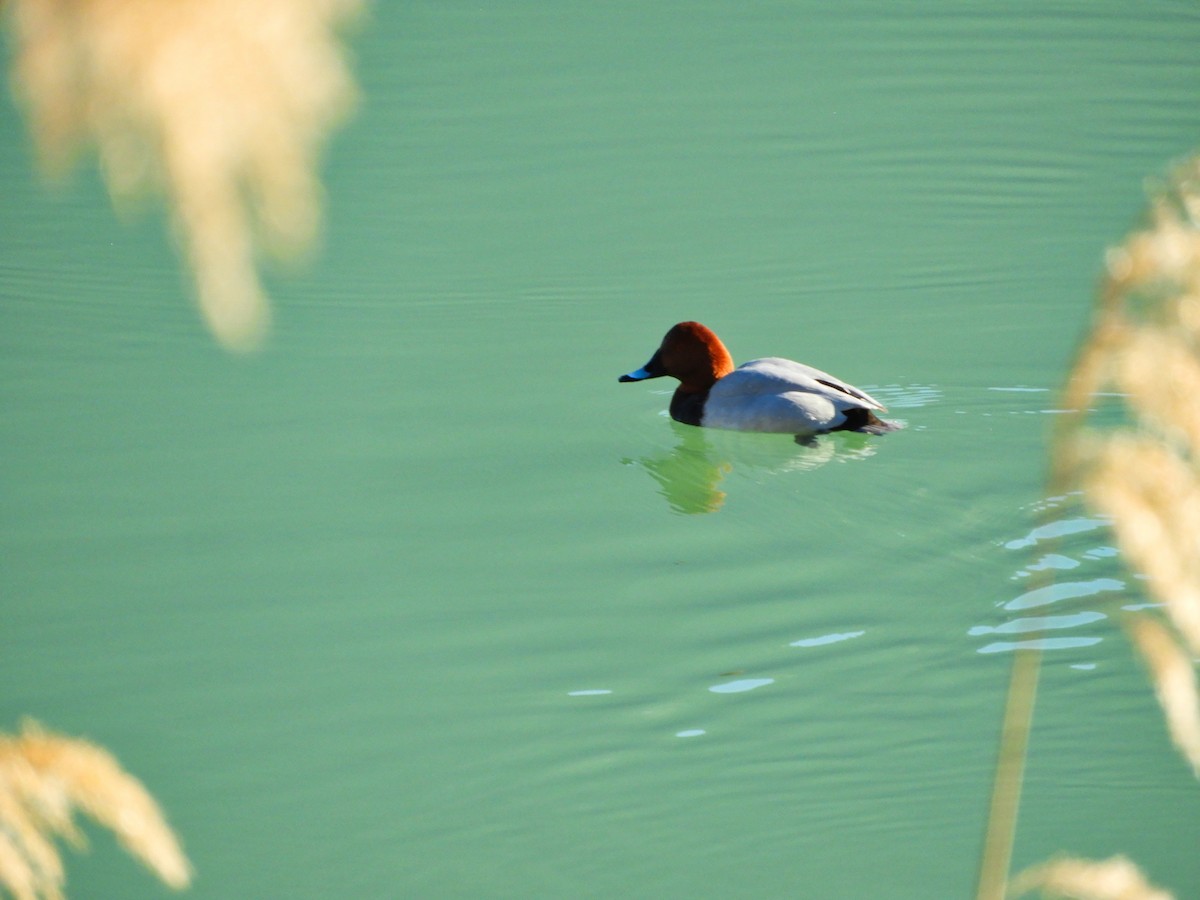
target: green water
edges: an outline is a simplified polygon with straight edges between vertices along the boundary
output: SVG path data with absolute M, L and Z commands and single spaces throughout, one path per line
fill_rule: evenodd
M 7 99 L 0 142 L 0 590 L 0 728 L 26 715 L 107 745 L 162 801 L 199 873 L 190 897 L 968 897 L 973 889 L 1009 664 L 1008 633 L 1043 547 L 1031 539 L 1054 393 L 1084 325 L 1103 250 L 1136 221 L 1145 179 L 1200 144 L 1200 17 L 1193 3 L 379 4 L 352 40 L 364 104 L 326 156 L 327 236 L 307 269 L 270 278 L 276 324 L 266 348 L 245 359 L 217 350 L 199 322 L 159 216 L 118 222 L 92 169 L 55 194 L 35 180 L 22 122 Z M 1095 858 L 1125 852 L 1179 897 L 1200 896 L 1200 792 L 1170 744 L 1142 672 L 1112 620 L 1081 617 L 1047 653 L 1014 864 L 1022 867 L 1064 850 Z M 666 419 L 666 383 L 616 384 L 683 317 L 712 325 L 739 360 L 781 354 L 825 368 L 881 397 L 909 427 L 885 438 L 828 437 L 808 449 L 781 437 L 698 432 Z M 71 896 L 133 898 L 167 893 L 97 831 L 92 853 L 68 859 Z M 1127 581 L 1100 528 L 1057 544 L 1070 583 Z M 1116 609 L 1105 590 L 1069 613 Z

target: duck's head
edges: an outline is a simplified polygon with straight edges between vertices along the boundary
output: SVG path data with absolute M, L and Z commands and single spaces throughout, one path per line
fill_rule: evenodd
M 619 382 L 631 382 L 666 376 L 677 378 L 681 383 L 681 389 L 687 391 L 706 391 L 718 380 L 734 369 L 734 363 L 727 349 L 713 331 L 698 322 L 687 321 L 676 324 L 665 335 L 659 348 L 643 367 L 620 377 Z

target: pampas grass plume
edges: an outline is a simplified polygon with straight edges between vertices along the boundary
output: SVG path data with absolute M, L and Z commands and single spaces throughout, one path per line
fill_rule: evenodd
M 17 736 L 0 735 L 0 884 L 19 900 L 55 900 L 62 897 L 66 874 L 54 839 L 59 836 L 78 849 L 87 844 L 73 817 L 77 810 L 113 832 L 122 845 L 166 884 L 178 890 L 190 885 L 192 867 L 154 799 L 137 779 L 125 772 L 109 752 L 87 741 L 55 734 L 28 720 Z

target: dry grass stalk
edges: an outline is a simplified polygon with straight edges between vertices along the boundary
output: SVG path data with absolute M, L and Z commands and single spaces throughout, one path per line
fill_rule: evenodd
M 1168 629 L 1155 618 L 1138 615 L 1128 617 L 1127 626 L 1131 638 L 1147 665 L 1172 738 L 1177 748 L 1191 764 L 1195 773 L 1200 776 L 1200 690 L 1198 686 L 1196 672 L 1191 659 Z
M 1152 678 L 1174 742 L 1200 776 L 1200 698 L 1192 656 L 1200 652 L 1200 156 L 1178 167 L 1152 197 L 1146 226 L 1108 252 L 1092 330 L 1083 343 L 1062 392 L 1066 414 L 1059 417 L 1051 449 L 1051 496 L 1082 489 L 1086 501 L 1110 518 L 1127 564 L 1145 575 L 1148 593 L 1162 604 L 1172 628 L 1157 613 L 1143 612 L 1129 616 L 1126 627 Z M 1028 870 L 1011 883 L 1016 895 L 1039 889 L 1061 896 L 1084 898 L 1166 898 L 1170 895 L 1148 885 L 1134 864 L 1118 857 L 1103 863 L 1065 859 Z M 1005 730 L 988 824 L 977 899 L 996 900 L 1003 895 L 1020 791 L 1019 769 L 1007 760 L 1023 759 L 1027 733 Z M 1007 708 L 1032 710 L 1037 678 L 1016 678 L 1019 667 L 1033 665 L 1017 658 Z M 1107 393 L 1121 397 L 1123 417 L 1115 424 L 1102 425 L 1096 407 Z
M 260 251 L 291 253 L 308 248 L 317 232 L 320 206 L 316 162 L 322 141 L 351 107 L 355 91 L 337 36 L 337 27 L 360 8 L 360 0 L 71 0 L 13 0 L 8 5 L 16 43 L 14 81 L 29 110 L 32 132 L 44 166 L 50 173 L 63 172 L 84 145 L 95 146 L 115 199 L 160 192 L 165 195 L 194 277 L 200 307 L 216 337 L 231 348 L 248 348 L 260 341 L 270 314 L 255 266 Z
M 1193 467 L 1169 446 L 1151 437 L 1115 433 L 1093 442 L 1090 458 L 1080 472 L 1087 495 L 1096 508 L 1112 517 L 1112 526 L 1129 566 L 1146 574 L 1149 592 L 1164 602 L 1166 611 L 1193 651 L 1200 654 L 1200 485 Z
M 76 809 L 113 831 L 125 848 L 172 888 L 181 889 L 189 885 L 192 873 L 189 862 L 155 801 L 137 779 L 123 771 L 114 758 L 101 748 L 82 740 L 56 735 L 29 721 L 17 737 L 0 736 L 0 885 L 20 900 L 62 897 L 65 873 L 53 839 L 60 836 L 78 848 L 87 843 L 72 818 Z
M 984 845 L 982 850 L 976 896 L 978 900 L 1001 900 L 1005 895 L 1018 817 L 1023 778 L 1037 692 L 1041 661 L 1041 650 L 1026 649 L 1014 653 L 1005 709 Z
M 1118 856 L 1104 861 L 1095 861 L 1071 858 L 1060 859 L 1025 870 L 1013 879 L 1010 896 L 1018 897 L 1038 889 L 1047 897 L 1073 898 L 1077 900 L 1174 900 L 1171 894 L 1150 884 L 1136 865 L 1124 857 Z
M 1152 675 L 1174 740 L 1195 768 L 1200 745 L 1191 730 L 1200 720 L 1191 662 L 1176 633 L 1193 656 L 1200 653 L 1200 219 L 1200 160 L 1199 156 L 1177 167 L 1152 198 L 1147 224 L 1109 252 L 1094 328 L 1083 344 L 1067 382 L 1064 399 L 1074 414 L 1062 417 L 1052 448 L 1055 493 L 1081 486 L 1087 501 L 1112 519 L 1115 536 L 1130 567 L 1145 574 L 1147 592 L 1162 604 L 1173 631 L 1154 618 L 1144 625 L 1132 622 L 1128 630 Z M 1101 391 L 1121 396 L 1123 421 L 1104 427 L 1092 407 Z M 1180 665 L 1190 669 L 1184 679 Z

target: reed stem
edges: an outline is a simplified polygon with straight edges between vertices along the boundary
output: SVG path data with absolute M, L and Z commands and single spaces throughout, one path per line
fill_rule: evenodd
M 1002 726 L 999 750 L 981 860 L 976 896 L 977 900 L 1003 900 L 1006 893 L 1020 803 L 1023 779 L 1040 671 L 1042 651 L 1037 649 L 1022 649 L 1013 653 L 1013 661 Z

